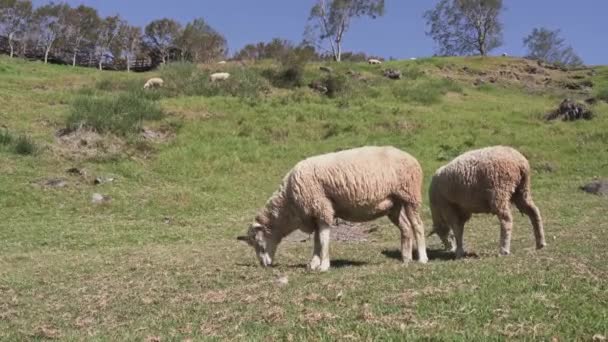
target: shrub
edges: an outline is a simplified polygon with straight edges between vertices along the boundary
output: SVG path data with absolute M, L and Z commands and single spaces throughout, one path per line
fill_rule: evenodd
M 327 90 L 327 96 L 333 98 L 341 94 L 346 92 L 350 89 L 347 77 L 343 75 L 337 74 L 329 75 L 323 79 L 323 83 Z
M 136 93 L 128 93 L 117 96 L 117 98 L 105 96 L 98 97 L 82 96 L 77 97 L 72 106 L 71 114 L 68 116 L 66 126 L 68 130 L 76 130 L 80 128 L 87 128 L 100 133 L 109 132 L 124 136 L 130 133 L 134 133 L 139 131 L 144 120 L 160 120 L 164 115 L 162 111 L 156 103 L 140 96 Z
M 34 143 L 28 136 L 24 135 L 20 135 L 16 140 L 14 144 L 14 152 L 20 155 L 31 155 L 35 153 L 36 151 L 36 146 Z
M 7 130 L 5 129 L 1 131 L 0 132 L 0 145 L 9 145 L 13 143 L 14 139 L 13 135 Z

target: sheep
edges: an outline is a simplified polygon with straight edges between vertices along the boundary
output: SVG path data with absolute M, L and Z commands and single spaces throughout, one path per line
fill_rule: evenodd
M 497 216 L 501 225 L 499 255 L 509 255 L 513 221 L 509 203 L 514 203 L 520 212 L 527 215 L 532 223 L 537 249 L 541 249 L 546 246 L 543 224 L 540 212 L 532 200 L 530 168 L 528 161 L 519 151 L 507 146 L 492 146 L 467 152 L 457 157 L 449 163 L 439 168 L 432 177 L 429 192 L 430 205 L 433 223 L 433 229 L 429 236 L 436 232 L 446 248 L 455 251 L 456 258 L 462 258 L 465 254 L 463 246 L 463 236 L 464 226 L 473 213 L 489 213 Z M 454 236 L 456 241 L 455 249 L 452 243 Z M 453 235 L 448 236 L 451 230 Z
M 508 57 L 508 54 L 504 52 L 500 55 L 503 57 Z
M 220 61 L 219 60 L 218 64 L 224 64 L 228 63 L 224 60 Z
M 381 61 L 377 59 L 369 59 L 368 62 L 369 64 L 376 65 L 382 64 L 382 61 Z
M 423 175 L 420 165 L 416 159 L 407 153 L 391 146 L 365 146 L 311 157 L 298 162 L 285 176 L 279 188 L 269 199 L 264 208 L 260 210 L 244 236 L 240 236 L 236 239 L 246 242 L 255 249 L 256 255 L 261 265 L 267 267 L 272 265 L 277 246 L 284 237 L 298 229 L 309 234 L 314 234 L 314 245 L 312 259 L 308 265 L 309 270 L 326 271 L 330 268 L 329 252 L 330 228 L 335 218 L 356 222 L 364 222 L 386 216 L 398 227 L 401 233 L 401 254 L 404 264 L 412 260 L 412 250 L 414 242 L 418 253 L 418 261 L 424 263 L 428 262 L 423 223 L 419 214 L 422 201 L 421 190 Z
M 210 75 L 210 80 L 213 82 L 220 80 L 225 80 L 229 78 L 230 76 L 230 74 L 226 72 L 220 72 L 218 73 L 214 73 Z
M 163 86 L 164 82 L 161 78 L 160 78 L 155 77 L 150 79 L 144 84 L 143 88 L 146 89 L 150 88 L 151 87 L 159 87 Z

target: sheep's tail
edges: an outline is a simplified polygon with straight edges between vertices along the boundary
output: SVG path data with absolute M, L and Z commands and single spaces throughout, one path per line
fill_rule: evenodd
M 531 186 L 531 182 L 530 167 L 522 167 L 520 170 L 520 181 L 515 190 L 513 197 L 514 200 L 519 199 L 526 201 L 531 197 L 531 192 L 530 190 Z M 524 212 L 517 206 L 519 211 L 523 216 Z

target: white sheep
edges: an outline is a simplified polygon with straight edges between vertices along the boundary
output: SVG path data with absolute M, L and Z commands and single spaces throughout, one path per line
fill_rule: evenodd
M 519 210 L 528 216 L 532 224 L 537 248 L 541 249 L 546 245 L 542 220 L 539 210 L 533 202 L 531 192 L 530 167 L 526 158 L 515 149 L 505 146 L 493 146 L 466 152 L 438 169 L 432 178 L 429 193 L 433 225 L 433 230 L 431 234 L 436 233 L 444 243 L 445 247 L 454 251 L 452 236 L 448 237 L 451 229 L 456 239 L 456 258 L 464 257 L 463 236 L 464 226 L 473 213 L 491 213 L 499 218 L 501 227 L 500 240 L 500 255 L 510 255 L 510 244 L 513 221 L 509 204 L 514 203 Z
M 220 72 L 218 73 L 214 73 L 210 75 L 210 80 L 213 82 L 221 80 L 225 80 L 229 78 L 230 76 L 230 74 L 226 72 Z
M 218 64 L 226 64 L 227 62 L 223 60 L 221 61 L 219 61 Z
M 508 54 L 506 53 L 502 53 L 501 56 L 504 57 L 508 57 Z
M 279 189 L 274 193 L 249 227 L 247 236 L 241 236 L 237 239 L 245 241 L 254 248 L 261 265 L 265 267 L 272 265 L 277 246 L 284 237 L 298 229 L 309 234 L 314 233 L 313 257 L 308 266 L 311 270 L 327 271 L 330 267 L 329 252 L 330 228 L 336 218 L 357 222 L 363 222 L 386 216 L 401 230 L 401 253 L 404 263 L 412 260 L 413 237 L 417 247 L 419 263 L 427 262 L 426 248 L 423 223 L 419 215 L 422 200 L 421 191 L 423 174 L 420 165 L 416 159 L 407 153 L 393 147 L 366 146 L 348 150 L 320 155 L 300 161 L 286 174 Z
M 382 64 L 382 61 L 381 61 L 377 59 L 368 59 L 368 63 L 373 65 L 377 65 Z
M 150 79 L 144 84 L 143 88 L 146 89 L 150 88 L 151 87 L 159 87 L 163 86 L 164 82 L 161 78 L 155 77 Z

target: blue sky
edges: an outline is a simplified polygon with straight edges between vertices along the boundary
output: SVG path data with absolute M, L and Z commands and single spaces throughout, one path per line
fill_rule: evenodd
M 149 21 L 167 16 L 185 23 L 197 17 L 202 17 L 227 38 L 231 53 L 248 43 L 266 41 L 278 37 L 297 42 L 301 41 L 310 8 L 315 1 L 309 0 L 144 0 L 67 0 L 72 5 L 85 4 L 97 8 L 102 15 L 119 14 L 134 24 L 143 26 Z M 534 27 L 544 26 L 553 29 L 561 28 L 563 36 L 587 64 L 608 64 L 608 0 L 504 0 L 506 10 L 501 18 L 504 24 L 504 45 L 492 53 L 497 54 L 505 52 L 511 55 L 524 55 L 522 40 Z M 361 51 L 384 57 L 407 58 L 433 55 L 434 43 L 425 33 L 426 27 L 422 15 L 424 11 L 434 6 L 439 0 L 386 0 L 386 16 L 375 20 L 363 19 L 354 21 L 344 40 L 344 50 Z M 33 0 L 36 5 L 48 2 L 44 0 Z

